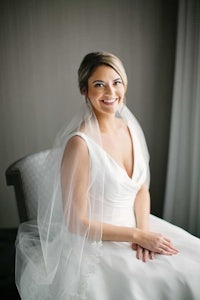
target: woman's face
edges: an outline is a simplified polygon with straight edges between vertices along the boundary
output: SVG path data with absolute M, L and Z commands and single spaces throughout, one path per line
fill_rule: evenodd
M 104 113 L 115 114 L 118 107 L 123 101 L 125 93 L 125 88 L 122 80 L 119 75 L 114 69 L 110 67 L 105 65 L 100 65 L 102 66 L 97 67 L 88 80 L 88 89 L 87 96 L 91 103 L 95 112 L 95 113 L 99 113 L 106 114 Z

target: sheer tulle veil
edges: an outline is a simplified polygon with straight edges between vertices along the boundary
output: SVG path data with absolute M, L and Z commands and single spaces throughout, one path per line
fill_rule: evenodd
M 86 299 L 85 294 L 87 290 L 88 278 L 95 271 L 95 267 L 101 254 L 102 244 L 102 227 L 104 208 L 104 189 L 105 183 L 104 176 L 106 169 L 106 165 L 101 165 L 97 158 L 92 152 L 92 147 L 88 149 L 90 163 L 88 176 L 89 180 L 87 191 L 83 197 L 87 197 L 87 216 L 89 221 L 87 225 L 83 225 L 75 212 L 74 205 L 76 198 L 80 196 L 79 188 L 81 179 L 78 173 L 78 168 L 81 163 L 79 153 L 73 152 L 73 160 L 68 161 L 64 170 L 62 164 L 63 154 L 66 148 L 68 141 L 78 132 L 84 133 L 92 142 L 97 144 L 102 148 L 101 136 L 97 119 L 90 105 L 83 103 L 79 110 L 70 123 L 65 126 L 60 132 L 57 137 L 53 148 L 47 156 L 41 170 L 43 174 L 43 180 L 41 183 L 43 193 L 38 193 L 38 209 L 37 220 L 24 223 L 20 225 L 16 242 L 16 283 L 22 299 L 27 300 L 40 299 L 44 300 L 49 299 L 63 300 L 70 299 Z M 146 172 L 146 178 L 143 179 L 149 186 L 149 156 L 143 133 L 138 123 L 135 118 L 124 104 L 116 114 L 116 117 L 121 118 L 128 124 L 140 145 L 140 150 L 144 159 Z M 98 221 L 96 226 L 91 229 L 90 222 L 93 220 Z M 99 167 L 101 170 L 101 176 L 99 176 Z

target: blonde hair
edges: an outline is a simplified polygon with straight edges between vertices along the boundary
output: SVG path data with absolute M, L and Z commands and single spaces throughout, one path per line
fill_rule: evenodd
M 87 92 L 88 88 L 88 80 L 97 67 L 101 65 L 105 65 L 109 66 L 115 70 L 119 75 L 120 76 L 125 87 L 126 88 L 128 83 L 127 76 L 124 67 L 122 63 L 118 57 L 112 54 L 107 52 L 102 51 L 100 52 L 93 52 L 86 55 L 83 59 L 78 70 L 78 78 L 79 88 L 81 93 L 86 92 Z

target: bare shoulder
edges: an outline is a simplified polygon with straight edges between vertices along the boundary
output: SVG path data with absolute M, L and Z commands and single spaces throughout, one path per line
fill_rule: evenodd
M 73 136 L 67 141 L 62 158 L 61 165 L 61 174 L 62 182 L 67 182 L 70 180 L 67 178 L 72 178 L 72 173 L 74 178 L 75 176 L 77 181 L 81 177 L 85 177 L 82 175 L 88 173 L 89 167 L 89 155 L 87 145 L 85 141 L 82 137 L 76 135 L 74 136 Z
M 68 141 L 65 148 L 63 157 L 67 156 L 73 158 L 77 153 L 81 159 L 82 158 L 87 157 L 88 153 L 88 149 L 87 145 L 85 141 L 82 137 L 78 135 L 73 135 Z

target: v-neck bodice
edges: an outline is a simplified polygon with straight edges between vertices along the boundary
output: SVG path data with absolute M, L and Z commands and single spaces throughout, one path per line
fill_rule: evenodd
M 102 147 L 99 147 L 103 150 L 101 151 L 105 151 L 105 153 L 116 166 L 124 171 L 127 176 L 132 180 L 133 180 L 134 175 L 135 163 L 136 163 L 135 159 L 136 155 L 135 157 L 135 151 L 134 142 L 131 130 L 128 128 L 131 140 L 132 148 L 132 152 L 133 156 L 132 158 L 131 175 L 129 175 L 127 170 L 121 165 L 116 161 L 117 160 L 113 158 L 111 154 Z
M 133 173 L 131 178 L 127 173 L 126 170 L 117 163 L 110 154 L 105 151 L 104 149 L 85 134 L 81 132 L 76 132 L 72 135 L 80 136 L 86 143 L 88 148 L 90 160 L 90 166 L 91 172 L 95 172 L 97 180 L 96 180 L 95 184 L 98 191 L 98 185 L 100 186 L 103 179 L 105 183 L 104 188 L 104 222 L 124 226 L 135 226 L 135 221 L 133 213 L 133 206 L 135 197 L 139 189 L 145 180 L 146 174 L 142 157 L 140 156 L 139 145 L 136 138 L 134 138 L 134 160 Z M 133 137 L 133 133 L 131 132 L 131 133 Z

